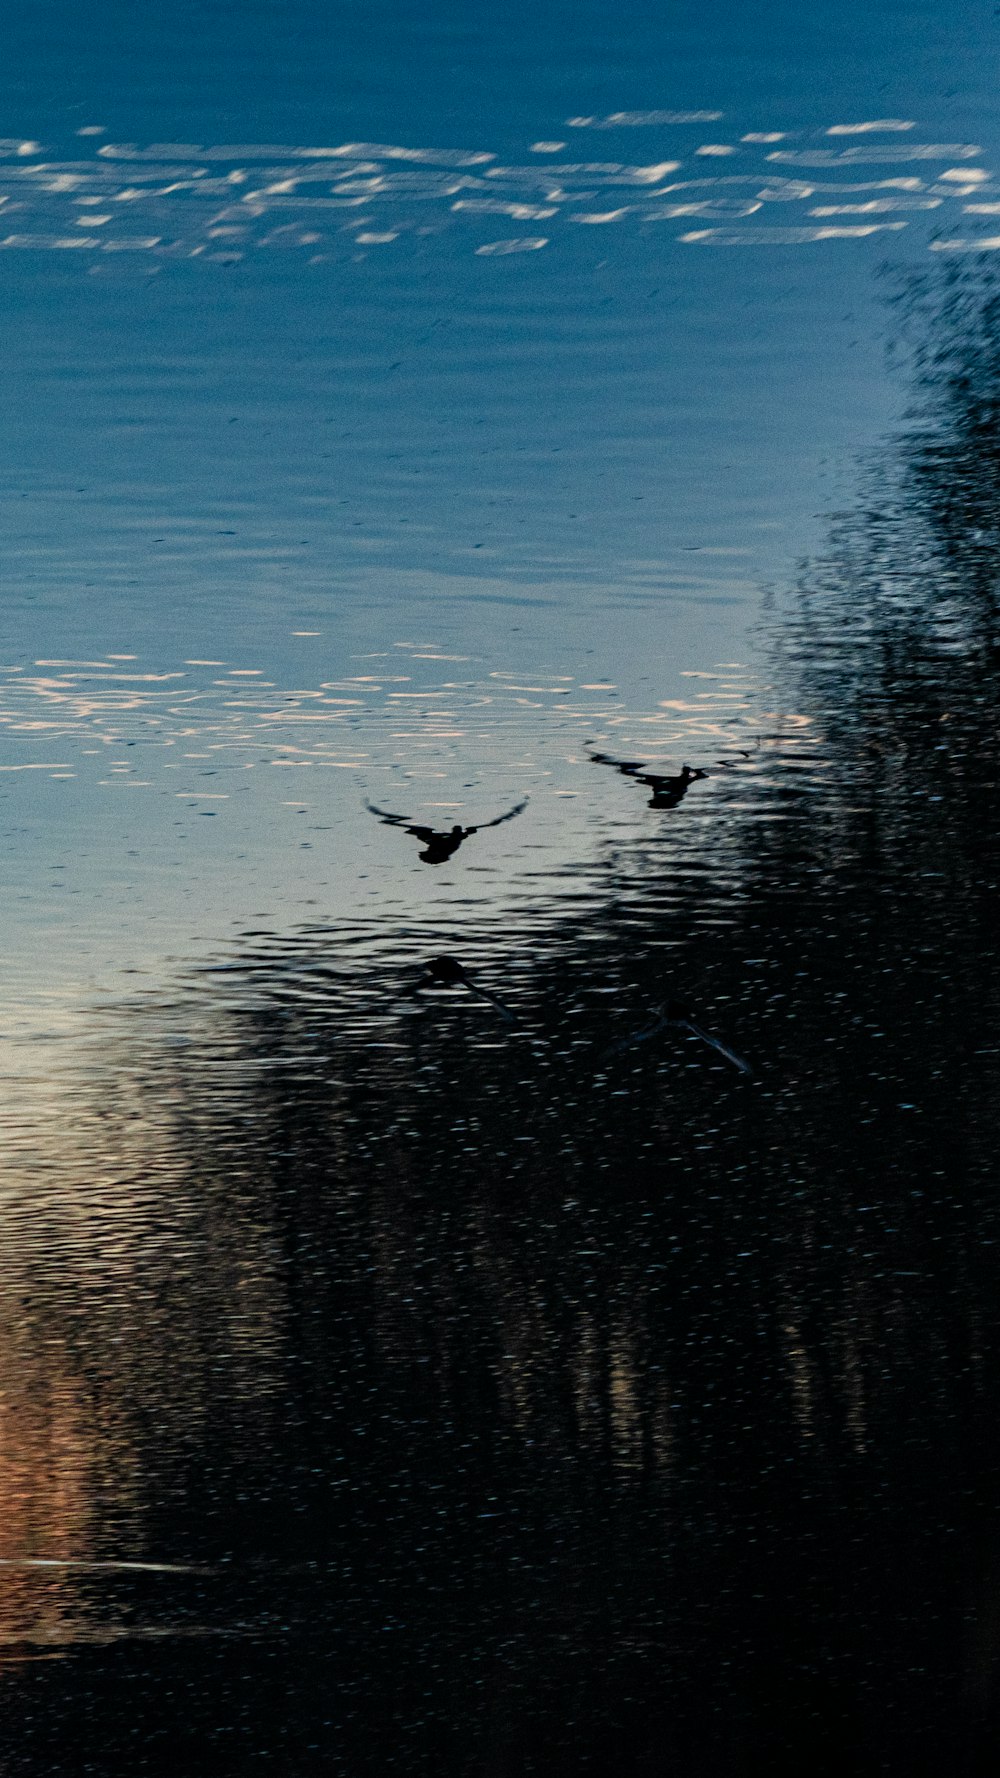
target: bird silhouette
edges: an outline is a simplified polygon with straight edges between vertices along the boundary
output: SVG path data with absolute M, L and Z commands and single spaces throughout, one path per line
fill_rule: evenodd
M 446 863 L 468 838 L 480 831 L 503 823 L 520 814 L 526 806 L 529 799 L 525 798 L 511 809 L 492 821 L 466 827 L 456 824 L 449 830 L 435 830 L 430 827 L 411 823 L 408 817 L 398 815 L 384 810 L 366 800 L 364 806 L 385 824 L 403 827 L 406 833 L 417 838 L 424 848 L 419 854 L 421 861 L 431 864 Z
M 448 955 L 440 955 L 431 959 L 423 965 L 421 976 L 410 991 L 414 995 L 427 988 L 464 988 L 474 995 L 492 1004 L 509 1023 L 518 1023 L 516 1016 L 498 997 L 471 980 L 463 965 L 456 959 Z
M 648 807 L 667 810 L 677 807 L 694 781 L 705 778 L 709 775 L 706 771 L 683 764 L 679 774 L 671 775 L 657 774 L 644 770 L 643 762 L 622 762 L 602 753 L 592 752 L 590 756 L 592 762 L 611 766 L 623 774 L 634 778 L 652 790 Z
M 671 1000 L 652 1009 L 655 1016 L 653 1022 L 643 1029 L 631 1034 L 612 1045 L 605 1053 L 609 1056 L 629 1047 L 646 1041 L 667 1029 L 681 1030 L 707 1044 L 721 1055 L 741 1073 L 749 1075 L 753 1072 L 750 1063 L 721 1040 L 706 1030 L 693 1015 L 693 1010 L 683 1002 Z

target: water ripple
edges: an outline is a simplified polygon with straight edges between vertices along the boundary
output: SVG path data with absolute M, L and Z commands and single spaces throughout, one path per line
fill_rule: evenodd
M 770 174 L 774 164 L 825 171 L 863 165 L 977 161 L 981 151 L 973 145 L 895 139 L 916 126 L 898 119 L 831 125 L 814 136 L 887 133 L 894 140 L 847 147 L 774 146 L 797 132 L 756 130 L 731 141 L 697 143 L 670 132 L 723 118 L 720 112 L 647 111 L 570 118 L 570 128 L 610 130 L 646 127 L 663 131 L 664 153 L 646 163 L 559 160 L 564 143 L 540 141 L 531 150 L 543 160 L 505 165 L 494 151 L 360 141 L 327 146 L 276 144 L 107 143 L 61 160 L 39 142 L 10 140 L 0 146 L 2 249 L 71 251 L 85 259 L 102 254 L 136 253 L 158 259 L 202 257 L 215 264 L 232 264 L 263 248 L 305 250 L 313 263 L 462 230 L 471 231 L 467 250 L 486 258 L 560 245 L 564 224 L 627 222 L 631 230 L 692 212 L 655 202 L 677 186 L 665 182 L 684 168 L 696 174 L 698 163 L 737 156 L 742 168 L 736 178 L 749 187 L 742 215 L 763 213 L 760 224 L 747 231 L 679 232 L 678 242 L 773 246 L 865 237 L 875 229 L 773 231 L 766 220 L 768 205 L 823 197 L 828 187 L 814 180 L 783 183 Z M 483 240 L 482 229 L 490 214 L 544 218 L 552 224 L 545 236 Z M 978 165 L 946 168 L 932 189 L 939 203 L 988 182 L 991 175 Z M 596 204 L 588 213 L 566 208 L 580 199 Z M 702 178 L 701 187 L 731 183 L 731 178 Z M 623 189 L 637 193 L 627 204 L 616 201 Z M 906 181 L 913 191 L 926 189 L 916 177 Z

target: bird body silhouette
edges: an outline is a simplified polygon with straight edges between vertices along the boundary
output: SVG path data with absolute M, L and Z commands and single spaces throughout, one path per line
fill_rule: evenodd
M 611 766 L 623 774 L 634 778 L 652 790 L 648 807 L 665 810 L 676 808 L 686 794 L 692 783 L 709 775 L 706 771 L 683 764 L 680 773 L 672 775 L 658 774 L 644 770 L 644 762 L 624 762 L 602 753 L 593 752 L 589 755 L 593 762 Z
M 706 1030 L 695 1018 L 692 1009 L 683 1002 L 671 1000 L 652 1009 L 655 1015 L 653 1022 L 643 1029 L 624 1038 L 612 1045 L 606 1053 L 610 1055 L 647 1040 L 667 1029 L 681 1030 L 709 1045 L 741 1073 L 748 1075 L 753 1072 L 750 1063 L 721 1040 Z
M 366 800 L 364 806 L 385 824 L 402 827 L 406 833 L 417 838 L 424 849 L 419 854 L 421 861 L 431 864 L 440 864 L 448 861 L 467 839 L 481 830 L 501 824 L 521 813 L 530 799 L 526 798 L 511 809 L 489 822 L 464 827 L 455 823 L 450 830 L 435 830 L 430 827 L 411 823 L 408 818 L 384 810 Z
M 463 987 L 474 995 L 491 1003 L 509 1023 L 517 1023 L 516 1015 L 496 996 L 471 980 L 463 965 L 456 959 L 448 955 L 440 955 L 429 960 L 423 967 L 422 973 L 410 993 L 417 994 L 426 988 L 451 987 Z

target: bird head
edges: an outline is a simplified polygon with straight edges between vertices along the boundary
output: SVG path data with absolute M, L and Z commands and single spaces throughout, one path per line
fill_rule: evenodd
M 424 965 L 424 974 L 431 981 L 443 984 L 455 984 L 464 982 L 466 978 L 464 969 L 456 959 L 445 954 L 431 959 Z

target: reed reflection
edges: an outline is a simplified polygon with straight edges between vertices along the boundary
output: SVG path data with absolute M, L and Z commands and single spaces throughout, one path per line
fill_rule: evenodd
M 227 1487 L 254 1471 L 254 1451 L 269 1433 L 279 1292 L 259 1213 L 242 1213 L 239 1162 L 233 1153 L 212 1183 L 203 1169 L 196 1180 L 186 1178 L 183 1154 L 171 1138 L 176 1120 L 191 1141 L 199 1118 L 197 1099 L 178 1079 L 178 1052 L 159 1031 L 151 1066 L 138 1044 L 100 1085 L 90 1067 L 8 1082 L 3 1227 L 5 1262 L 0 1301 L 0 1660 L 41 1647 L 57 1653 L 96 1642 L 166 1634 L 162 1598 L 136 1597 L 131 1571 L 179 1572 L 205 1548 L 199 1528 L 200 1446 L 208 1425 L 225 1444 Z

